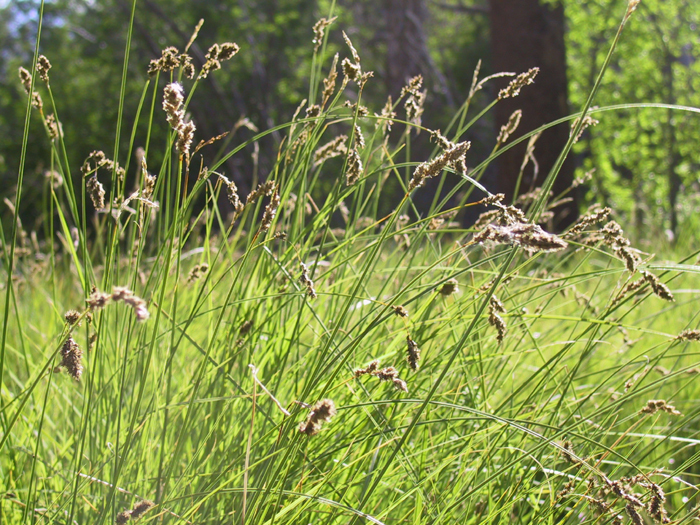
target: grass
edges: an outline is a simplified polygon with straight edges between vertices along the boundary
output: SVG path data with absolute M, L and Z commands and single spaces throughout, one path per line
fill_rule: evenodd
M 66 181 L 56 189 L 48 183 L 44 217 L 50 235 L 34 243 L 17 222 L 4 251 L 5 272 L 0 457 L 5 494 L 0 509 L 3 523 L 103 523 L 162 520 L 171 523 L 501 523 L 665 522 L 686 522 L 696 517 L 698 464 L 698 355 L 697 256 L 689 247 L 656 258 L 630 249 L 623 234 L 591 221 L 580 232 L 551 236 L 529 222 L 548 209 L 547 190 L 522 207 L 529 220 L 491 195 L 490 204 L 466 204 L 484 169 L 502 147 L 466 174 L 440 150 L 419 172 L 459 181 L 448 199 L 435 199 L 428 213 L 418 214 L 408 191 L 419 163 L 405 158 L 416 123 L 415 105 L 405 120 L 361 114 L 361 87 L 340 72 L 341 85 L 326 102 L 276 128 L 287 134 L 276 165 L 258 199 L 248 204 L 217 171 L 225 158 L 242 152 L 247 144 L 237 146 L 204 171 L 190 147 L 183 146 L 184 116 L 176 103 L 170 111 L 176 129 L 144 146 L 144 165 L 124 169 L 138 174 L 139 197 L 123 203 L 132 193 L 115 164 L 93 159 L 78 185 L 70 179 L 62 137 L 53 137 L 51 165 Z M 166 115 L 159 108 L 164 86 L 183 72 L 162 70 L 145 86 L 139 111 L 149 123 Z M 473 205 L 497 211 L 492 225 L 479 230 L 451 222 L 452 213 Z M 468 119 L 469 99 L 446 132 L 448 152 L 479 116 Z M 107 189 L 106 209 L 96 214 L 86 182 L 99 162 L 98 179 Z M 315 51 L 310 100 L 322 101 L 325 44 Z M 341 133 L 348 135 L 338 157 L 315 161 L 315 151 Z M 61 110 L 35 74 L 29 88 L 49 95 L 41 115 Z M 417 372 L 409 367 L 407 337 L 421 349 Z M 304 435 L 299 425 L 319 417 L 324 398 L 335 405 Z M 162 147 L 166 161 L 156 169 L 148 164 L 149 149 Z M 392 142 L 381 124 L 390 119 L 405 132 Z M 407 98 L 420 105 L 420 87 L 392 106 L 401 113 Z M 382 214 L 387 197 L 405 195 L 388 215 Z M 342 107 L 347 90 L 357 93 L 358 106 Z M 196 96 L 197 80 L 185 83 L 186 97 Z M 351 75 L 360 62 L 355 56 L 344 70 Z M 645 274 L 631 294 L 622 290 Z M 68 310 L 78 311 L 71 324 L 63 317 Z M 676 300 L 663 301 L 665 285 Z M 456 279 L 460 291 L 443 289 Z M 543 186 L 551 188 L 556 168 Z

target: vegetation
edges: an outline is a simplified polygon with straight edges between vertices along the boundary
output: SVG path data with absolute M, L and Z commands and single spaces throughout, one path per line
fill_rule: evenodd
M 487 112 L 475 99 L 492 79 L 476 74 L 465 101 L 441 133 L 423 126 L 425 95 L 421 77 L 413 77 L 395 100 L 371 106 L 372 74 L 330 9 L 315 26 L 308 90 L 290 122 L 262 131 L 244 120 L 228 136 L 207 135 L 189 109 L 207 79 L 223 72 L 248 52 L 229 41 L 209 46 L 201 68 L 190 59 L 200 25 L 188 43 L 138 66 L 143 82 L 133 116 L 126 110 L 131 62 L 124 60 L 111 143 L 84 156 L 80 170 L 71 170 L 73 139 L 63 132 L 61 98 L 53 94 L 62 64 L 39 54 L 39 33 L 32 68 L 20 73 L 26 112 L 11 228 L 3 236 L 0 455 L 4 493 L 0 513 L 3 523 L 222 523 L 500 523 L 684 523 L 697 517 L 698 369 L 697 248 L 688 240 L 658 255 L 635 249 L 608 207 L 593 206 L 566 232 L 550 233 L 551 210 L 569 193 L 549 196 L 558 170 L 551 171 L 542 187 L 509 203 L 479 182 L 501 151 L 534 136 L 539 129 L 514 140 L 515 118 L 491 152 L 478 158 L 465 139 Z M 596 96 L 626 24 L 638 14 L 631 0 L 585 101 L 566 122 L 572 129 L 561 162 L 589 123 L 590 105 L 606 103 Z M 282 139 L 268 171 L 258 172 L 246 192 L 221 168 L 232 159 L 251 155 L 254 169 L 261 169 L 258 145 L 276 134 Z M 27 193 L 44 236 L 24 230 L 19 211 L 26 207 L 24 187 L 42 190 Z M 537 87 L 535 70 L 519 72 L 500 99 Z M 48 177 L 27 171 L 27 154 L 45 149 Z M 418 160 L 410 147 L 417 136 L 430 137 L 434 152 Z M 45 148 L 36 147 L 29 135 L 39 121 Z M 480 220 L 467 229 L 459 219 L 476 209 Z M 331 30 L 340 33 L 344 48 L 329 47 Z M 237 141 L 235 131 L 245 127 L 252 137 Z M 428 203 L 424 214 L 414 204 L 419 198 Z

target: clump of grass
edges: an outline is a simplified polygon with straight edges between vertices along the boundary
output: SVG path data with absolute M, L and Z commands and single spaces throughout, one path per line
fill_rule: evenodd
M 433 158 L 404 160 L 405 148 L 424 118 L 426 91 L 420 76 L 410 80 L 398 99 L 380 109 L 364 107 L 363 93 L 373 83 L 349 37 L 344 55 L 329 56 L 326 40 L 333 13 L 315 28 L 310 97 L 286 126 L 276 163 L 244 200 L 231 176 L 220 172 L 224 161 L 272 132 L 263 131 L 188 177 L 199 156 L 222 137 L 205 137 L 194 147 L 185 94 L 196 100 L 198 86 L 239 51 L 234 43 L 211 46 L 199 74 L 188 54 L 170 46 L 151 62 L 143 100 L 153 99 L 148 118 L 138 113 L 134 127 L 157 117 L 169 126 L 167 135 L 129 146 L 139 162 L 127 172 L 125 159 L 94 149 L 75 181 L 65 160 L 59 107 L 43 108 L 52 86 L 33 80 L 48 72 L 48 60 L 20 73 L 29 111 L 39 112 L 46 125 L 53 175 L 42 179 L 51 198 L 41 212 L 52 225 L 46 240 L 16 225 L 4 247 L 5 315 L 0 366 L 3 426 L 0 448 L 6 495 L 0 513 L 3 522 L 128 523 L 156 505 L 162 517 L 185 523 L 235 521 L 243 508 L 246 523 L 390 523 L 494 523 L 505 518 L 525 523 L 684 521 L 693 516 L 697 384 L 697 308 L 693 296 L 696 254 L 667 253 L 657 258 L 634 249 L 610 209 L 593 208 L 565 233 L 549 233 L 542 217 L 560 197 L 550 195 L 556 168 L 540 187 L 506 204 L 503 195 L 490 195 L 478 180 L 500 150 L 477 160 L 466 141 L 470 98 L 489 81 L 475 73 L 471 95 L 446 131 L 424 130 L 437 147 Z M 455 187 L 421 213 L 412 202 L 428 178 L 451 179 Z M 475 225 L 465 225 L 461 215 L 475 189 L 487 193 L 478 206 L 489 206 Z M 534 87 L 535 69 L 516 77 L 500 98 Z M 572 118 L 572 143 L 583 126 L 591 101 Z M 167 153 L 161 166 L 152 161 L 154 143 Z M 398 186 L 401 195 L 387 215 L 385 204 Z M 314 404 L 283 405 L 280 400 L 321 400 Z M 21 209 L 21 176 L 12 214 Z M 126 190 L 133 176 L 139 189 Z M 317 190 L 330 179 L 330 192 Z

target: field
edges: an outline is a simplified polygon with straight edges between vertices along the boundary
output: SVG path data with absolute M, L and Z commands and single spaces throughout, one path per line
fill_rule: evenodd
M 49 236 L 25 231 L 18 220 L 3 240 L 3 305 L 0 467 L 5 486 L 0 511 L 2 523 L 126 523 L 130 522 L 288 524 L 401 523 L 683 523 L 697 518 L 699 391 L 698 246 L 658 244 L 656 255 L 639 239 L 629 240 L 610 209 L 594 206 L 564 232 L 553 234 L 550 210 L 566 195 L 550 196 L 556 168 L 540 189 L 510 203 L 479 184 L 482 173 L 509 141 L 507 129 L 488 159 L 473 159 L 461 137 L 482 115 L 469 116 L 469 99 L 444 133 L 420 128 L 421 84 L 415 78 L 398 100 L 375 112 L 362 107 L 362 90 L 372 83 L 348 37 L 347 58 L 333 65 L 314 62 L 309 99 L 290 122 L 275 129 L 284 135 L 275 169 L 247 197 L 218 169 L 224 161 L 273 131 L 232 147 L 211 167 L 200 165 L 198 150 L 218 147 L 222 138 L 196 138 L 196 123 L 187 119 L 186 104 L 201 79 L 239 52 L 234 43 L 210 49 L 208 66 L 190 82 L 187 56 L 165 51 L 144 88 L 140 110 L 149 122 L 166 119 L 172 131 L 144 146 L 130 143 L 130 162 L 123 167 L 98 151 L 81 166 L 79 185 L 70 177 L 59 123 L 60 103 L 51 97 L 48 62 L 37 55 L 37 73 L 24 75 L 29 96 L 26 109 L 41 116 L 53 151 L 42 213 Z M 412 199 L 432 177 L 453 185 L 445 198 L 437 191 L 427 212 L 419 212 Z M 417 131 L 431 133 L 437 146 L 431 159 L 410 160 L 410 141 Z M 586 122 L 594 94 L 574 117 L 567 153 Z M 512 90 L 529 89 L 536 71 L 513 77 Z M 466 228 L 459 213 L 476 207 L 482 217 Z M 120 121 L 117 136 L 130 134 Z M 125 175 L 137 173 L 134 189 Z M 344 105 L 347 89 L 357 97 Z M 20 191 L 12 207 L 22 209 Z

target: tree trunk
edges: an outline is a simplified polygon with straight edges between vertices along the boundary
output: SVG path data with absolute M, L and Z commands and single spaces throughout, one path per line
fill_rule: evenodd
M 389 93 L 394 97 L 398 95 L 409 79 L 419 74 L 434 81 L 433 88 L 444 95 L 448 104 L 452 105 L 453 101 L 446 80 L 431 58 L 423 25 L 428 17 L 428 11 L 425 0 L 384 0 L 384 39 L 387 45 L 386 58 L 386 86 Z
M 493 67 L 494 72 L 506 71 L 519 73 L 538 66 L 540 70 L 534 85 L 524 87 L 517 97 L 501 100 L 496 107 L 496 130 L 506 123 L 515 109 L 521 109 L 523 113 L 516 137 L 533 130 L 540 126 L 569 114 L 567 90 L 566 60 L 564 36 L 564 14 L 562 4 L 544 5 L 537 0 L 490 0 L 491 35 Z M 521 194 L 542 184 L 568 140 L 570 127 L 565 123 L 544 132 L 536 143 L 534 155 L 539 166 L 538 173 L 534 172 L 532 163 L 526 168 L 520 187 Z M 499 156 L 497 164 L 498 173 L 496 189 L 512 199 L 527 145 L 521 144 Z M 578 203 L 575 193 L 568 193 L 574 200 L 555 209 L 554 225 L 558 230 L 576 220 L 578 213 Z M 555 196 L 570 187 L 573 180 L 573 163 L 569 157 L 562 167 L 552 188 Z M 506 86 L 510 79 L 506 78 L 496 85 L 499 89 Z

